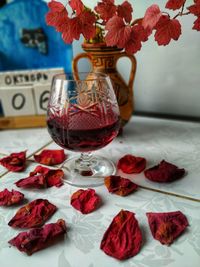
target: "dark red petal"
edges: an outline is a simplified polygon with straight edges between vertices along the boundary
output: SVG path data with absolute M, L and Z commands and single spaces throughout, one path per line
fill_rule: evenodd
M 49 170 L 48 174 L 45 176 L 47 184 L 47 187 L 51 187 L 54 186 L 59 187 L 63 185 L 63 181 L 62 180 L 64 176 L 64 172 L 60 169 L 55 170 L 51 169 L 52 170 Z
M 16 187 L 29 188 L 38 188 L 38 189 L 42 188 L 46 188 L 47 186 L 45 177 L 42 175 L 34 175 L 36 176 L 32 176 L 18 180 L 15 184 L 18 186 Z
M 57 208 L 56 207 L 55 205 L 51 204 L 48 200 L 44 199 L 37 199 L 20 208 L 15 215 L 9 222 L 8 225 L 15 228 L 28 228 L 39 227 L 43 225 L 55 212 Z
M 125 196 L 128 195 L 134 191 L 139 187 L 128 179 L 120 177 L 121 176 L 117 176 L 111 175 L 113 176 L 106 177 L 104 180 L 105 185 L 110 193 L 113 193 L 121 196 Z
M 151 212 L 146 214 L 148 218 L 149 226 L 151 230 L 151 232 L 154 238 L 158 240 L 162 244 L 166 245 L 170 245 L 178 236 L 180 236 L 188 225 L 188 221 L 185 215 L 180 211 L 174 211 L 176 212 L 157 213 L 153 213 Z
M 171 182 L 178 179 L 183 177 L 185 173 L 185 169 L 180 169 L 176 166 L 164 160 L 162 160 L 159 164 L 147 170 L 145 170 L 144 175 L 145 173 L 145 177 L 152 181 L 157 182 Z
M 66 225 L 64 220 L 60 219 L 55 223 L 52 223 L 44 225 L 44 227 L 35 229 L 32 229 L 28 232 L 23 232 L 19 233 L 16 237 L 7 242 L 10 244 L 17 247 L 18 250 L 26 253 L 29 255 L 31 255 L 37 251 L 38 251 L 47 247 L 53 243 L 58 238 L 63 237 L 66 232 Z
M 24 198 L 24 194 L 21 193 L 21 192 L 14 190 L 10 191 L 6 189 L 4 189 L 4 190 L 0 192 L 0 206 L 9 206 L 20 203 Z
M 96 193 L 94 189 L 89 189 L 85 190 L 81 189 L 77 191 L 71 196 L 71 205 L 76 209 L 80 211 L 81 213 L 86 214 L 87 214 L 95 210 L 98 206 L 101 200 L 99 196 Z
M 10 171 L 17 172 L 23 171 L 25 169 L 26 165 L 25 166 L 26 160 L 26 151 L 22 151 L 24 152 L 14 153 L 13 153 L 8 156 L 1 159 L 0 160 L 0 164 L 6 168 Z
M 142 236 L 141 231 L 139 227 L 138 222 L 132 212 L 128 211 L 121 210 L 114 218 L 105 233 L 101 242 L 101 244 L 100 248 L 108 255 L 117 259 L 122 260 L 132 257 L 138 253 L 140 251 L 142 243 Z
M 141 157 L 136 157 L 132 155 L 128 154 L 127 154 L 119 160 L 117 164 L 117 168 L 121 170 L 125 173 L 130 174 L 135 173 L 139 173 L 143 171 L 146 167 L 146 159 Z
M 61 150 L 44 150 L 39 154 L 34 156 L 35 161 L 41 164 L 52 166 L 57 164 L 61 164 L 66 158 L 66 154 L 65 156 L 64 151 L 63 149 Z

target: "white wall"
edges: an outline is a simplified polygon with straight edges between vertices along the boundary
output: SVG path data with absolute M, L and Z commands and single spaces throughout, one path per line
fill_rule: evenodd
M 184 16 L 181 20 L 183 26 L 182 31 L 182 35 L 177 42 L 174 41 L 165 47 L 159 47 L 152 36 L 148 42 L 144 44 L 142 50 L 137 53 L 136 55 L 138 66 L 135 83 L 134 94 L 135 92 L 135 107 L 137 111 L 141 111 L 190 116 L 200 117 L 200 33 L 191 29 L 195 18 L 192 16 Z M 129 0 L 133 3 L 135 18 L 142 16 L 147 7 L 154 3 L 158 3 L 162 8 L 167 1 L 159 0 L 151 0 L 145 1 Z M 127 80 L 128 72 L 124 66 L 130 63 L 128 60 L 123 59 L 119 64 L 119 70 Z M 74 55 L 81 52 L 81 44 L 82 40 L 73 43 Z M 84 0 L 83 3 L 91 7 L 95 5 L 98 1 Z M 80 65 L 81 70 L 85 69 L 87 65 L 84 60 Z M 118 0 L 116 3 L 122 3 L 123 1 Z M 66 0 L 61 1 L 66 3 Z

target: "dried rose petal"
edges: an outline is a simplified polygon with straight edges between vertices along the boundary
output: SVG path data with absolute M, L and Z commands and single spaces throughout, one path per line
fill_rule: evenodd
M 117 168 L 122 170 L 125 173 L 130 174 L 135 173 L 139 173 L 143 171 L 146 167 L 146 159 L 141 157 L 136 157 L 132 155 L 128 154 L 127 154 L 119 160 L 117 164 Z
M 63 185 L 62 179 L 64 175 L 64 173 L 61 169 L 57 169 L 55 170 L 40 166 L 37 166 L 34 171 L 30 172 L 30 176 L 26 178 L 21 179 L 15 183 L 18 187 L 29 188 L 43 188 L 50 187 L 54 186 L 59 187 Z
M 100 202 L 100 198 L 96 193 L 94 189 L 89 189 L 85 190 L 81 189 L 77 191 L 71 196 L 71 205 L 76 209 L 80 211 L 81 213 L 86 214 L 87 214 L 95 210 L 99 204 Z
M 151 231 L 152 234 L 154 238 L 158 240 L 162 244 L 169 245 L 179 236 L 180 236 L 187 226 L 189 225 L 186 217 L 183 213 L 179 211 L 174 211 L 176 212 L 156 213 L 146 213 Z
M 6 168 L 10 171 L 15 172 L 19 172 L 24 170 L 25 169 L 26 157 L 26 151 L 22 151 L 24 152 L 14 153 L 12 153 L 8 156 L 1 159 L 0 160 L 0 164 Z
M 139 187 L 128 179 L 118 176 L 110 175 L 112 176 L 107 177 L 104 179 L 104 183 L 107 188 L 109 192 L 114 193 L 121 196 L 125 196 L 128 195 L 134 191 Z
M 44 150 L 39 154 L 34 156 L 35 161 L 41 164 L 52 166 L 58 164 L 62 163 L 66 158 L 66 154 L 65 156 L 64 151 L 63 149 L 61 150 Z
M 100 247 L 104 252 L 110 256 L 120 260 L 123 260 L 131 257 L 137 254 L 140 250 L 142 243 L 142 236 L 141 231 L 139 227 L 138 222 L 132 212 L 128 211 L 121 210 L 114 218 L 105 233 L 101 242 L 101 246 Z
M 62 237 L 66 232 L 66 225 L 64 220 L 60 219 L 55 223 L 52 223 L 44 225 L 44 227 L 40 228 L 32 229 L 28 232 L 23 232 L 19 233 L 16 237 L 7 242 L 10 244 L 17 247 L 17 249 L 28 254 L 29 255 L 31 255 L 37 251 L 38 251 L 47 247 L 53 243 L 56 239 Z
M 185 172 L 185 169 L 180 169 L 176 166 L 164 160 L 162 160 L 159 164 L 147 170 L 145 170 L 144 175 L 145 173 L 145 177 L 152 181 L 159 182 L 170 182 L 178 179 L 184 176 Z
M 55 205 L 51 204 L 48 200 L 44 199 L 37 199 L 20 208 L 15 215 L 9 222 L 8 225 L 15 228 L 26 228 L 39 227 L 43 225 L 55 212 L 57 208 L 56 207 Z
M 11 205 L 20 203 L 24 198 L 24 194 L 21 193 L 21 192 L 14 190 L 10 191 L 6 189 L 4 189 L 4 190 L 0 192 L 0 206 L 11 206 Z

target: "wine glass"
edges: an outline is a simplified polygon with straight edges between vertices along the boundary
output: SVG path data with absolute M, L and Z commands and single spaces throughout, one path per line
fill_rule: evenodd
M 103 184 L 104 177 L 115 174 L 116 170 L 112 161 L 102 156 L 95 156 L 90 152 L 103 148 L 113 140 L 117 136 L 120 126 L 119 108 L 117 102 L 110 78 L 105 74 L 88 72 L 90 73 L 62 74 L 57 75 L 53 78 L 47 114 L 47 124 L 48 130 L 53 140 L 61 147 L 76 152 L 81 152 L 81 155 L 77 155 L 73 157 L 69 157 L 61 166 L 66 174 L 64 180 L 65 182 L 75 186 L 84 187 L 88 187 L 97 186 Z

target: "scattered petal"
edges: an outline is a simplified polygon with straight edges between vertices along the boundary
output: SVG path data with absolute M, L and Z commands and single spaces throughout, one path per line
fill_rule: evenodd
M 32 255 L 32 254 L 49 246 L 59 238 L 63 236 L 66 232 L 66 225 L 64 220 L 60 219 L 55 223 L 45 224 L 42 228 L 31 229 L 31 230 L 27 232 L 23 232 L 19 233 L 16 237 L 7 242 L 10 244 L 17 247 L 18 250 L 27 253 L 27 255 Z
M 1 159 L 0 160 L 0 164 L 6 168 L 10 171 L 15 172 L 19 172 L 24 170 L 26 166 L 25 164 L 26 162 L 26 151 L 22 151 L 24 152 L 14 153 L 13 153 L 8 156 Z
M 140 251 L 142 243 L 142 236 L 141 231 L 139 227 L 138 222 L 132 212 L 128 211 L 121 210 L 114 218 L 105 233 L 101 242 L 101 246 L 100 247 L 106 254 L 119 260 L 123 260 L 132 257 L 138 253 Z
M 132 155 L 128 154 L 127 154 L 119 160 L 117 164 L 117 168 L 121 170 L 125 173 L 130 174 L 135 173 L 139 173 L 143 171 L 146 167 L 146 159 L 141 157 L 136 157 Z
M 160 243 L 165 245 L 169 245 L 179 236 L 180 236 L 188 225 L 188 221 L 185 215 L 180 211 L 174 211 L 176 212 L 156 213 L 146 213 L 148 220 L 150 229 L 153 236 L 156 240 L 160 241 Z
M 81 189 L 77 191 L 71 196 L 71 204 L 74 208 L 78 210 L 83 214 L 87 214 L 95 210 L 98 206 L 101 200 L 99 196 L 96 193 L 94 189 L 89 189 L 85 190 Z
M 123 178 L 119 176 L 117 176 L 111 175 L 113 176 L 106 177 L 104 180 L 105 185 L 110 193 L 113 193 L 121 196 L 125 196 L 128 195 L 137 189 L 139 187 L 134 183 L 129 180 L 130 179 Z
M 184 4 L 186 0 L 168 0 L 165 7 L 169 9 L 176 10 L 181 8 Z
M 144 175 L 145 173 L 145 177 L 152 181 L 157 182 L 161 182 L 159 183 L 166 182 L 171 182 L 183 177 L 185 173 L 185 169 L 180 169 L 176 166 L 164 160 L 162 160 L 159 164 L 149 169 L 145 170 Z
M 21 192 L 14 190 L 10 191 L 6 189 L 4 189 L 4 190 L 0 192 L 0 206 L 9 206 L 20 203 L 24 198 L 24 194 L 21 193 Z
M 37 166 L 34 171 L 30 172 L 30 176 L 26 178 L 21 179 L 15 183 L 18 187 L 27 188 L 39 188 L 37 189 L 43 188 L 50 187 L 54 186 L 59 187 L 63 185 L 63 181 L 62 180 L 64 176 L 64 172 L 60 169 L 50 169 L 46 167 L 41 166 Z
M 55 205 L 51 204 L 48 200 L 44 199 L 37 199 L 20 208 L 15 215 L 9 222 L 8 225 L 15 228 L 33 228 L 42 226 L 55 212 L 57 208 L 56 207 Z
M 156 32 L 155 35 L 155 41 L 157 41 L 158 45 L 167 45 L 172 40 L 170 39 L 177 40 L 178 40 L 181 34 L 181 26 L 180 22 L 176 19 L 169 19 L 171 18 L 167 15 L 162 15 L 159 20 L 155 27 Z
M 39 154 L 34 156 L 35 161 L 41 164 L 42 164 L 46 165 L 51 166 L 59 164 L 61 164 L 66 158 L 65 154 L 63 149 L 59 150 L 46 150 L 48 149 L 44 150 Z

